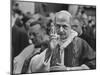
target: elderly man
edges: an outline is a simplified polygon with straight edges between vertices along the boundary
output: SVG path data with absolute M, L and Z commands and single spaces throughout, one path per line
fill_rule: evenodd
M 60 46 L 60 52 L 62 53 L 61 56 L 61 60 L 63 60 L 60 64 L 60 66 L 56 66 L 51 68 L 51 71 L 66 70 L 81 70 L 90 69 L 94 69 L 96 68 L 95 53 L 93 50 L 86 41 L 78 37 L 79 34 L 78 35 L 77 32 L 79 33 L 79 31 L 79 29 L 82 34 L 82 30 L 81 32 L 80 27 L 78 27 L 74 26 L 79 23 L 79 20 L 77 18 L 73 18 L 69 12 L 65 11 L 61 11 L 56 13 L 54 22 L 53 22 L 55 26 L 56 31 L 59 36 L 60 40 L 60 43 L 58 43 Z M 76 29 L 78 28 L 78 30 Z M 63 66 L 63 70 L 62 68 Z M 73 31 L 74 30 L 76 31 Z

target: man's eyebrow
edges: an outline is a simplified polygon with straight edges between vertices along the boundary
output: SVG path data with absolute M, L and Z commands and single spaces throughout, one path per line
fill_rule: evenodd
M 63 25 L 67 26 L 71 26 L 68 24 L 63 24 Z
M 29 35 L 37 36 L 36 35 L 34 32 L 30 32 Z
M 70 26 L 73 26 L 71 27 L 75 26 L 75 27 L 79 25 L 75 24 L 74 24 Z
M 32 22 L 30 25 L 30 27 L 35 26 L 35 24 L 41 24 L 41 22 L 39 21 L 34 21 L 36 22 Z
M 61 24 L 57 24 L 55 25 L 59 25 Z

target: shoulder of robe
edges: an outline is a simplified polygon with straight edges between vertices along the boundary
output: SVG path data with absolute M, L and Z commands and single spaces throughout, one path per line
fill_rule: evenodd
M 34 44 L 32 44 L 28 46 L 23 49 L 23 50 L 20 54 L 20 56 L 27 56 L 31 54 L 34 50 Z
M 24 50 L 29 49 L 34 49 L 34 44 L 30 44 L 32 45 L 28 45 L 28 46 L 24 48 Z

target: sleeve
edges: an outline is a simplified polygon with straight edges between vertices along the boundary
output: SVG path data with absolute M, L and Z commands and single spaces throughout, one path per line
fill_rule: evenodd
M 48 72 L 50 67 L 50 58 L 48 58 L 48 62 L 46 59 L 45 61 L 45 56 L 47 52 L 47 50 L 44 50 L 43 52 L 37 55 L 32 58 L 29 66 L 28 73 L 39 72 Z
M 82 64 L 88 65 L 87 66 L 91 69 L 95 69 L 96 67 L 96 53 L 89 45 L 84 39 L 82 42 L 82 56 L 81 60 Z
M 25 71 L 26 69 L 27 71 L 27 67 L 30 60 L 32 56 L 36 54 L 37 52 L 38 51 L 34 49 L 34 45 L 32 45 L 34 44 L 30 45 L 23 50 L 19 55 L 15 57 L 13 61 L 15 62 L 13 64 L 14 68 L 14 72 L 15 74 L 20 73 L 24 73 Z

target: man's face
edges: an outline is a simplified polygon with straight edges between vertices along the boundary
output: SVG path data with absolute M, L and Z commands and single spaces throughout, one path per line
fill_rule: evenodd
M 82 29 L 80 23 L 78 19 L 73 19 L 71 23 L 71 28 L 74 30 L 80 35 L 82 34 Z
M 29 33 L 29 37 L 35 45 L 41 45 L 39 44 L 43 43 L 43 30 L 42 32 L 41 28 L 39 24 L 35 25 L 31 27 L 30 26 Z
M 57 19 L 56 17 L 55 25 L 56 29 L 58 35 L 60 35 L 60 39 L 63 40 L 64 40 L 69 36 L 71 28 L 70 24 L 69 20 L 70 22 L 69 18 L 59 18 L 59 15 Z

